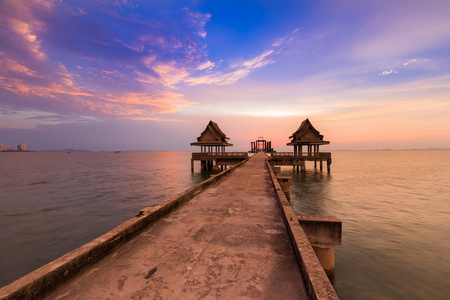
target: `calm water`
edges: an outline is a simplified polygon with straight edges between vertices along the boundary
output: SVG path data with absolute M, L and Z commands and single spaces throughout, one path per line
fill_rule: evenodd
M 334 285 L 341 299 L 450 299 L 450 151 L 336 151 L 332 153 L 333 161 L 330 174 L 313 171 L 313 164 L 309 165 L 311 171 L 294 176 L 294 183 L 291 189 L 292 205 L 297 213 L 320 214 L 335 215 L 343 221 L 343 245 L 335 247 L 336 263 L 336 274 L 334 280 Z M 285 174 L 292 173 L 292 168 L 284 168 Z
M 177 194 L 207 178 L 208 174 L 190 173 L 190 152 L 124 152 L 120 153 L 106 152 L 33 152 L 31 153 L 0 153 L 0 286 L 5 285 L 35 269 L 107 232 L 116 226 L 136 215 L 142 208 L 155 205 Z
M 450 294 L 450 161 L 450 151 L 334 151 L 331 173 L 315 171 L 309 163 L 307 173 L 294 174 L 291 168 L 283 167 L 283 175 L 294 175 L 294 184 L 291 189 L 292 204 L 296 213 L 323 214 L 335 215 L 343 221 L 343 245 L 336 247 L 336 273 L 333 283 L 341 299 L 447 299 Z M 0 287 L 102 234 L 135 215 L 141 208 L 154 205 L 185 190 L 209 176 L 200 172 L 190 173 L 190 152 L 71 152 L 36 152 L 32 153 L 0 153 Z

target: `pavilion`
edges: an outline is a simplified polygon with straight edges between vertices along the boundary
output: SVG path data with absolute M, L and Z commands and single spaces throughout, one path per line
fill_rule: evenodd
M 308 118 L 303 121 L 297 131 L 290 136 L 291 142 L 286 144 L 289 146 L 294 146 L 294 157 L 304 157 L 303 152 L 303 146 L 306 146 L 306 157 L 314 157 L 319 156 L 319 145 L 327 145 L 331 142 L 323 140 L 323 136 L 315 129 L 311 123 Z
M 284 153 L 272 153 L 272 163 L 275 165 L 292 165 L 298 170 L 300 166 L 302 172 L 306 170 L 305 161 L 314 161 L 314 167 L 317 168 L 317 162 L 320 162 L 320 170 L 322 170 L 322 164 L 325 160 L 327 163 L 327 170 L 330 171 L 330 166 L 332 162 L 331 157 L 331 153 L 327 152 L 320 152 L 319 149 L 320 145 L 327 145 L 331 142 L 323 140 L 323 134 L 322 136 L 318 130 L 317 131 L 308 119 L 306 119 L 301 124 L 299 128 L 289 137 L 292 140 L 286 145 L 294 147 L 294 152 Z M 303 151 L 303 146 L 306 146 L 306 152 Z
M 234 146 L 228 142 L 229 138 L 222 132 L 217 123 L 210 121 L 205 129 L 197 139 L 197 141 L 190 144 L 192 146 L 201 146 L 201 153 L 192 153 L 191 166 L 191 170 L 194 170 L 194 160 L 200 160 L 202 170 L 218 170 L 220 165 L 221 170 L 224 166 L 236 164 L 249 156 L 247 152 L 226 152 L 224 147 Z

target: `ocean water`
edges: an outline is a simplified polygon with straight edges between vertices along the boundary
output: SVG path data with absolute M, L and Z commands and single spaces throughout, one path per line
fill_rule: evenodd
M 207 178 L 210 174 L 200 173 L 198 165 L 195 173 L 191 173 L 190 164 L 191 152 L 70 152 L 29 152 L 25 153 L 0 153 L 0 287 L 5 285 L 103 234 L 136 215 L 142 208 L 155 205 L 180 193 Z
M 313 164 L 306 166 L 310 169 L 304 174 L 293 173 L 291 168 L 283 168 L 284 175 L 294 174 L 291 190 L 291 203 L 296 213 L 335 215 L 343 222 L 342 246 L 335 246 L 336 272 L 333 283 L 340 299 L 450 299 L 450 151 L 333 151 L 332 158 L 331 173 L 314 171 Z
M 331 173 L 315 171 L 312 164 L 307 164 L 307 173 L 296 173 L 289 167 L 283 167 L 282 176 L 294 176 L 291 191 L 291 204 L 297 213 L 334 215 L 343 221 L 343 245 L 335 247 L 336 261 L 336 274 L 332 280 L 340 299 L 447 299 L 450 294 L 450 161 L 450 151 L 333 151 Z M 0 286 L 5 285 L 52 260 L 99 236 L 132 217 L 143 207 L 156 205 L 210 176 L 200 172 L 198 163 L 193 174 L 190 170 L 190 152 L 32 152 L 28 153 L 0 153 Z

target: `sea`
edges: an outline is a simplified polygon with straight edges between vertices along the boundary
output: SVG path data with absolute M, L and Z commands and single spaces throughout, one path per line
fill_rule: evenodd
M 282 167 L 282 176 L 292 176 L 291 205 L 296 213 L 334 215 L 343 222 L 342 245 L 335 247 L 336 273 L 331 279 L 340 299 L 449 299 L 450 291 L 450 150 L 410 150 L 405 151 L 332 151 L 331 172 L 321 171 L 308 162 L 304 173 L 294 171 L 292 167 Z M 65 151 L 61 152 L 22 152 L 0 153 L 0 287 L 8 284 L 34 270 L 103 234 L 136 215 L 142 208 L 155 205 L 208 178 L 212 174 L 201 171 L 198 163 L 191 173 L 191 152 L 115 152 Z

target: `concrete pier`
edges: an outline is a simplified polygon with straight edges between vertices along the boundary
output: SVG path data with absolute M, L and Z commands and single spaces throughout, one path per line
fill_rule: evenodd
M 318 215 L 304 215 L 297 215 L 298 220 L 314 250 L 322 266 L 328 276 L 333 276 L 335 271 L 334 245 L 341 245 L 342 239 L 342 222 L 334 216 Z
M 233 299 L 242 298 L 289 299 L 306 299 L 307 295 L 290 244 L 274 194 L 271 190 L 268 172 L 256 172 L 256 169 L 265 169 L 265 154 L 255 157 L 224 180 L 195 197 L 188 203 L 121 248 L 96 266 L 56 292 L 48 299 L 86 299 L 110 297 L 115 298 L 135 298 L 189 299 L 212 298 Z
M 0 299 L 30 298 L 63 299 L 247 299 L 338 299 L 295 215 L 289 205 L 274 174 L 269 168 L 266 154 L 258 153 L 237 167 L 223 172 L 173 200 L 156 207 L 142 210 L 136 217 L 106 236 L 76 250 L 0 290 Z M 122 245 L 117 246 L 116 241 L 129 233 L 132 227 L 153 214 L 155 219 Z M 89 254 L 98 251 L 107 253 L 105 257 L 97 262 Z M 57 282 L 58 278 L 72 273 L 79 273 L 61 284 Z M 48 286 L 46 291 L 39 290 L 44 283 Z M 82 264 L 81 270 L 73 271 Z

